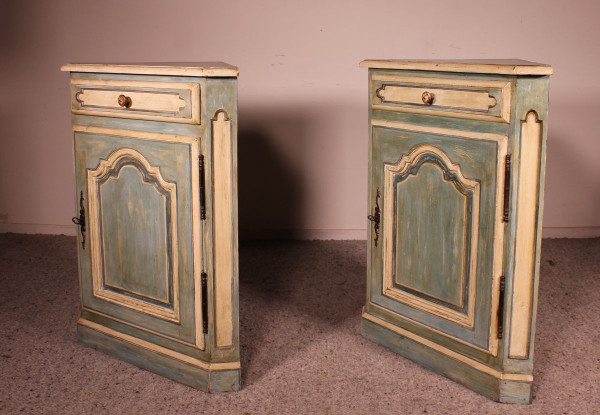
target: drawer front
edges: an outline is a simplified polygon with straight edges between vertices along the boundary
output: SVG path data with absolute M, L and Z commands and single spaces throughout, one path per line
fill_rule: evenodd
M 72 112 L 78 114 L 174 122 L 193 124 L 200 124 L 200 85 L 196 83 L 105 80 L 71 79 Z
M 507 80 L 491 80 L 417 77 L 374 74 L 371 79 L 372 108 L 377 109 L 418 113 L 501 122 L 510 123 L 511 82 Z

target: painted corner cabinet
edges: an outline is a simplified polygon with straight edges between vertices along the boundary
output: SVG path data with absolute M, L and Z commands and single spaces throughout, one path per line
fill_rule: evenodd
M 67 64 L 60 69 L 70 72 L 71 108 L 74 140 L 77 216 L 72 220 L 79 226 L 78 243 L 81 307 L 77 331 L 79 340 L 85 344 L 143 368 L 208 392 L 236 391 L 240 386 L 240 368 L 238 328 L 237 142 L 237 68 L 220 62 L 186 64 Z
M 369 68 L 369 221 L 367 302 L 362 315 L 363 335 L 494 400 L 510 403 L 530 403 L 532 398 L 532 372 L 540 251 L 548 110 L 548 85 L 552 67 L 525 61 L 428 61 L 366 60 L 359 66 Z

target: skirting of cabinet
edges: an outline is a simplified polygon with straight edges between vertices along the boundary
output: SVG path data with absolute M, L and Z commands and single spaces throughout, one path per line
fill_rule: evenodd
M 530 403 L 532 396 L 532 375 L 509 373 L 503 373 L 436 344 L 407 331 L 401 329 L 363 311 L 362 322 L 362 335 L 367 338 L 386 347 L 391 350 L 453 380 L 458 382 L 491 399 L 504 403 Z
M 213 393 L 236 391 L 240 388 L 241 377 L 240 362 L 208 363 L 137 338 L 119 332 L 90 321 L 83 319 L 79 319 L 77 329 L 78 340 L 88 346 L 142 368 L 203 391 Z

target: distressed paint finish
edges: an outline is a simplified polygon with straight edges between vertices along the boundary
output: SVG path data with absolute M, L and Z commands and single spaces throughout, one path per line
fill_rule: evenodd
M 474 62 L 419 63 L 394 61 L 365 61 L 364 66 L 369 67 L 369 106 L 370 128 L 369 163 L 369 214 L 374 211 L 376 191 L 380 189 L 382 202 L 393 205 L 392 214 L 382 214 L 381 232 L 388 235 L 389 245 L 375 246 L 373 228 L 369 230 L 367 301 L 363 314 L 363 335 L 495 400 L 514 403 L 529 403 L 531 399 L 533 348 L 537 294 L 547 125 L 548 77 L 535 71 L 552 71 L 548 66 L 540 65 L 512 68 Z M 423 145 L 437 148 L 449 158 L 444 162 L 424 163 L 409 176 L 398 177 L 392 190 L 384 185 L 385 166 L 393 165 Z M 495 106 L 477 108 L 472 95 L 452 94 L 453 109 L 418 104 L 411 88 L 427 91 L 442 86 L 451 90 L 481 91 L 498 101 Z M 459 166 L 464 177 L 477 182 L 480 187 L 479 213 L 469 209 L 451 177 L 439 171 L 453 164 Z M 458 271 L 467 261 L 469 230 L 475 230 L 476 240 L 473 298 L 460 293 L 465 279 Z M 462 326 L 440 307 L 460 309 L 461 301 L 474 303 L 472 329 Z M 505 156 L 512 155 L 510 181 L 509 222 L 502 221 Z M 504 314 L 498 316 L 500 275 L 506 279 Z M 409 292 L 416 297 L 386 295 L 386 279 L 394 281 L 393 289 Z M 385 267 L 387 252 L 393 252 L 393 265 Z M 504 328 L 504 337 L 497 337 L 498 317 Z M 404 102 L 390 100 L 405 95 L 412 99 Z M 392 95 L 382 93 L 394 84 Z
M 120 74 L 98 71 L 93 72 L 71 72 L 72 85 L 98 86 L 102 89 L 135 88 L 145 91 L 143 109 L 164 109 L 173 103 L 163 97 L 153 102 L 154 93 L 178 93 L 185 104 L 175 115 L 129 111 L 124 119 L 98 113 L 74 111 L 73 115 L 76 170 L 76 193 L 83 191 L 86 210 L 93 215 L 85 249 L 79 244 L 79 254 L 82 307 L 78 330 L 79 341 L 139 366 L 208 392 L 238 391 L 240 384 L 238 324 L 237 184 L 237 80 L 234 76 L 213 78 L 181 75 L 203 73 L 201 68 L 181 72 L 177 67 L 163 75 L 154 74 L 152 67 L 139 67 L 139 73 Z M 229 162 L 229 214 L 221 221 L 229 223 L 230 231 L 223 237 L 215 226 L 213 150 L 211 119 L 219 110 L 228 114 L 229 144 L 222 149 L 220 158 Z M 231 271 L 224 286 L 215 272 L 215 243 L 219 238 L 230 241 L 220 255 L 228 256 Z M 206 170 L 206 221 L 200 218 L 200 155 L 204 155 Z M 219 284 L 229 289 L 229 311 L 225 317 L 216 308 L 214 290 Z M 229 342 L 226 348 L 216 348 L 217 319 L 228 319 Z M 201 272 L 207 273 L 208 333 L 203 332 Z M 93 268 L 100 277 L 94 289 Z
M 76 180 L 82 179 L 81 187 L 88 202 L 89 222 L 89 247 L 79 252 L 84 261 L 81 268 L 82 303 L 84 307 L 129 321 L 190 343 L 195 345 L 194 328 L 194 313 L 195 305 L 190 294 L 194 291 L 193 244 L 191 236 L 192 220 L 185 207 L 192 205 L 191 150 L 197 139 L 191 138 L 189 143 L 162 141 L 75 131 Z M 178 318 L 159 319 L 156 312 L 141 312 L 147 307 L 159 307 L 152 302 L 124 293 L 128 301 L 122 301 L 113 297 L 108 301 L 105 295 L 98 295 L 98 291 L 101 287 L 106 262 L 113 261 L 109 268 L 118 266 L 117 261 L 128 261 L 133 252 L 120 251 L 121 256 L 107 257 L 102 248 L 103 235 L 102 226 L 108 225 L 102 222 L 100 201 L 90 191 L 91 186 L 88 176 L 105 160 L 110 160 L 110 155 L 118 154 L 126 149 L 130 149 L 127 153 L 135 152 L 143 156 L 150 166 L 155 167 L 160 166 L 160 173 L 164 181 L 175 185 L 176 190 L 175 205 L 177 206 L 175 216 L 179 219 L 175 226 L 175 231 L 178 235 L 176 246 L 178 263 L 174 266 L 178 271 L 172 278 L 178 282 Z M 131 230 L 138 246 L 147 246 L 146 239 L 150 239 L 158 229 L 148 222 L 141 228 Z M 139 280 L 149 280 L 157 276 L 156 271 L 149 275 L 138 272 L 135 278 Z M 110 239 L 117 240 L 119 235 L 106 235 Z M 118 219 L 105 217 L 110 222 Z M 141 286 L 134 291 L 144 291 Z M 163 251 L 162 255 L 173 255 Z M 164 281 L 164 275 L 159 280 Z
M 532 109 L 521 123 L 520 148 L 520 158 L 521 164 L 518 181 L 519 202 L 517 209 L 518 224 L 516 238 L 516 252 L 512 302 L 512 322 L 510 330 L 509 357 L 527 359 L 529 352 L 529 342 L 531 326 L 531 313 L 533 294 L 533 283 L 535 268 L 535 244 L 538 195 L 541 139 L 541 124 L 536 113 Z
M 434 347 L 429 347 L 421 342 L 393 331 L 372 321 L 369 315 L 363 315 L 362 324 L 362 332 L 363 336 L 423 365 L 492 399 L 506 403 L 531 403 L 531 381 L 528 377 L 517 374 L 506 373 L 482 368 L 477 364 L 461 358 L 461 355 L 454 354 L 446 350 L 440 351 Z M 517 380 L 509 379 L 514 376 Z
M 390 195 L 384 185 L 384 169 L 420 146 L 432 146 L 447 155 L 447 164 L 442 164 L 446 169 L 453 168 L 449 164 L 457 165 L 465 179 L 478 182 L 479 210 L 482 218 L 494 218 L 497 193 L 496 173 L 498 169 L 496 157 L 500 144 L 491 138 L 471 140 L 461 137 L 461 132 L 447 132 L 458 136 L 441 135 L 407 130 L 410 126 L 387 124 L 380 127 L 377 120 L 373 120 L 373 165 L 378 167 L 373 171 L 372 186 L 381 189 L 384 213 L 381 225 L 383 236 L 394 233 L 402 235 L 407 229 L 399 229 L 385 214 L 386 203 L 402 196 L 404 204 L 411 203 L 416 216 L 408 216 L 405 221 L 413 226 L 433 223 L 429 211 L 431 196 L 430 189 L 422 187 L 415 189 L 417 193 L 413 194 L 403 191 L 401 196 Z M 475 246 L 463 246 L 454 266 L 465 266 L 466 307 L 461 309 L 441 304 L 433 298 L 424 298 L 420 303 L 416 300 L 399 302 L 397 297 L 386 295 L 383 284 L 389 272 L 385 267 L 380 271 L 379 278 L 371 278 L 371 301 L 394 313 L 403 315 L 455 338 L 461 338 L 476 347 L 486 350 L 490 348 L 490 327 L 492 290 L 494 231 L 493 222 L 481 221 L 477 226 L 464 209 L 447 213 L 456 220 L 446 224 L 462 223 Z M 426 229 L 414 228 L 411 233 L 422 235 L 419 243 L 412 243 L 399 247 L 383 245 L 385 266 L 387 252 L 402 251 L 403 259 L 399 259 L 400 265 L 409 258 L 433 263 L 436 274 L 424 278 L 440 279 L 442 285 L 452 285 L 451 274 L 439 264 L 439 251 L 433 251 L 436 246 L 442 250 L 442 255 L 449 257 L 456 255 L 451 250 L 452 246 L 439 247 L 440 239 L 436 233 L 446 233 L 448 229 L 438 229 L 432 234 L 426 234 Z M 443 187 L 449 185 L 442 180 L 437 183 Z M 408 180 L 414 180 L 420 176 L 418 172 Z M 412 279 L 423 278 L 423 275 L 413 275 Z M 439 293 L 424 293 L 433 297 Z
M 207 392 L 215 393 L 236 391 L 240 389 L 239 366 L 231 365 L 230 369 L 226 366 L 213 368 L 208 365 L 202 365 L 194 364 L 192 359 L 186 359 L 179 356 L 173 357 L 172 354 L 159 349 L 146 347 L 135 342 L 130 338 L 119 336 L 115 336 L 110 331 L 102 330 L 93 330 L 88 323 L 78 324 L 77 333 L 79 341 L 93 348 L 121 359 L 142 368 L 172 379 L 179 382 Z
M 101 79 L 71 79 L 72 113 L 77 114 L 164 121 L 196 124 L 200 124 L 200 113 L 199 109 L 200 101 L 200 85 L 196 83 L 148 81 Z M 130 106 L 124 109 L 119 103 L 119 98 L 122 94 L 130 99 Z
M 477 181 L 465 178 L 459 165 L 452 163 L 447 154 L 436 146 L 424 144 L 413 147 L 407 155 L 403 156 L 397 166 L 385 165 L 385 193 L 390 196 L 385 198 L 383 222 L 388 224 L 384 231 L 384 294 L 388 295 L 413 306 L 467 326 L 473 327 L 473 300 L 475 285 L 476 262 L 471 259 L 477 258 L 478 220 L 480 186 Z M 420 290 L 409 287 L 398 290 L 391 283 L 393 271 L 396 284 L 400 278 L 409 278 L 413 285 L 419 285 Z M 452 204 L 440 210 L 440 196 L 446 201 L 450 200 L 458 194 L 463 209 L 451 210 Z M 403 251 L 409 247 L 421 253 L 422 257 L 433 258 L 438 261 L 416 261 Z M 431 239 L 427 236 L 440 230 L 444 229 L 443 234 L 450 238 Z M 403 194 L 397 190 L 404 181 L 408 187 Z M 446 297 L 454 291 L 458 293 L 454 302 Z M 432 173 L 428 166 L 436 167 L 439 174 Z M 458 278 L 453 278 L 456 268 L 461 272 Z M 449 194 L 447 182 L 453 190 Z M 458 235 L 460 243 L 454 243 Z M 392 215 L 396 205 L 396 215 Z M 401 267 L 406 264 L 411 267 Z
M 444 180 L 442 171 L 433 164 L 424 164 L 412 181 L 407 179 L 405 184 L 397 182 L 395 199 L 396 211 L 395 283 L 448 304 L 462 309 L 465 302 L 464 292 L 467 269 L 464 259 L 467 242 L 467 214 L 460 215 L 455 213 L 467 212 L 467 207 L 472 203 L 456 187 Z M 404 254 L 404 249 L 413 245 L 426 256 L 436 257 L 439 261 L 422 261 L 418 258 Z M 427 244 L 423 237 L 434 233 L 440 233 L 439 239 Z M 430 214 L 426 216 L 421 214 L 419 206 L 425 207 Z M 441 273 L 447 277 L 441 281 L 439 279 Z M 420 193 L 419 189 L 427 189 Z M 409 199 L 404 196 L 412 195 Z
M 372 78 L 372 107 L 376 109 L 437 115 L 448 115 L 459 118 L 476 119 L 499 122 L 510 122 L 511 82 L 507 80 L 489 79 L 471 79 L 413 76 L 398 76 L 389 73 L 374 74 Z M 431 102 L 423 102 L 424 93 L 431 95 Z
M 206 82 L 206 91 L 218 91 L 218 93 L 208 93 L 204 101 L 206 108 L 206 119 L 211 121 L 220 110 L 224 110 L 227 115 L 230 132 L 230 146 L 232 154 L 230 170 L 231 206 L 231 215 L 235 219 L 232 224 L 230 238 L 227 244 L 232 247 L 232 254 L 231 263 L 232 271 L 230 285 L 232 293 L 231 300 L 231 345 L 227 347 L 218 347 L 216 335 L 212 338 L 213 346 L 211 358 L 215 361 L 228 361 L 232 359 L 239 360 L 239 300 L 238 291 L 239 283 L 238 230 L 237 222 L 238 212 L 237 185 L 238 181 L 237 142 L 237 82 L 232 79 L 224 79 L 208 78 Z M 212 253 L 206 257 L 206 265 L 209 276 L 209 292 L 214 293 L 217 288 L 218 275 L 214 274 L 215 267 L 216 249 L 214 234 L 217 230 L 212 227 L 206 227 L 205 231 L 214 247 Z M 213 183 L 216 187 L 216 179 L 214 175 L 214 169 L 218 167 L 213 160 L 215 144 L 212 139 L 208 139 L 205 144 L 208 144 L 206 155 L 210 161 L 212 167 L 206 170 L 207 183 Z M 213 192 L 207 192 L 207 217 L 215 217 L 216 211 L 216 200 Z M 212 295 L 209 298 L 209 313 L 217 314 L 217 305 Z M 207 122 L 208 137 L 213 137 L 214 122 Z M 209 331 L 216 332 L 215 321 L 209 317 Z
M 212 120 L 213 160 L 215 215 L 214 225 L 215 231 L 215 274 L 216 340 L 217 347 L 231 347 L 233 343 L 232 291 L 234 273 L 232 252 L 233 236 L 233 227 L 231 221 L 233 206 L 233 182 L 231 152 L 231 121 L 225 111 L 219 110 Z
M 153 167 L 141 153 L 131 148 L 121 148 L 112 152 L 107 158 L 100 161 L 96 169 L 87 169 L 87 179 L 89 203 L 88 217 L 92 266 L 93 296 L 179 323 L 179 249 L 177 235 L 177 202 L 176 183 L 165 181 L 157 167 Z M 147 233 L 140 239 L 140 230 Z
M 104 285 L 131 292 L 139 291 L 138 295 L 168 304 L 172 302 L 172 292 L 173 270 L 171 247 L 173 243 L 168 235 L 174 221 L 171 209 L 165 209 L 171 205 L 164 200 L 165 195 L 157 192 L 152 184 L 144 183 L 142 175 L 135 167 L 130 165 L 122 168 L 117 178 L 111 177 L 103 185 L 100 193 L 101 215 L 100 221 L 103 225 L 101 243 L 105 258 L 110 259 L 105 262 Z M 143 228 L 148 229 L 148 237 L 140 241 L 136 231 Z M 125 256 L 125 251 L 133 254 Z M 142 275 L 150 278 L 141 279 Z M 146 226 L 147 222 L 153 225 Z
M 531 317 L 528 339 L 528 358 L 510 358 L 508 346 L 505 351 L 505 366 L 510 370 L 527 372 L 531 373 L 533 369 L 533 354 L 537 308 L 542 229 L 542 223 L 544 199 L 544 190 L 546 155 L 546 146 L 548 127 L 548 99 L 549 77 L 518 78 L 516 85 L 516 93 L 517 97 L 514 112 L 515 120 L 514 127 L 515 139 L 512 150 L 513 154 L 520 154 L 520 148 L 524 138 L 520 136 L 523 122 L 527 120 L 527 116 L 532 110 L 536 112 L 541 130 L 539 154 L 539 167 L 537 175 L 538 189 L 536 197 L 537 201 L 535 215 L 535 236 L 532 242 L 531 251 L 535 258 L 533 262 L 533 272 L 531 284 Z M 517 157 L 512 176 L 512 186 L 514 190 L 510 202 L 511 209 L 514 213 L 511 228 L 511 239 L 504 242 L 510 251 L 507 260 L 507 298 L 511 298 L 515 294 L 516 240 L 520 219 L 518 213 L 518 208 L 521 199 L 518 187 L 519 173 L 523 163 L 521 157 Z M 513 309 L 512 301 L 506 305 L 508 307 L 505 318 L 507 324 L 511 325 Z

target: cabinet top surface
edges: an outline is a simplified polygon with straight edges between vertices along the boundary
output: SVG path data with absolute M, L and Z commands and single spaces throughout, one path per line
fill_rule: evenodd
M 237 77 L 239 72 L 237 67 L 221 62 L 162 62 L 158 63 L 69 63 L 61 66 L 61 71 L 131 74 L 156 75 L 189 76 L 210 77 Z
M 373 60 L 369 59 L 361 62 L 359 66 L 365 68 L 396 69 L 433 71 L 495 74 L 514 75 L 549 75 L 553 73 L 552 66 L 519 59 L 483 59 L 461 60 Z

